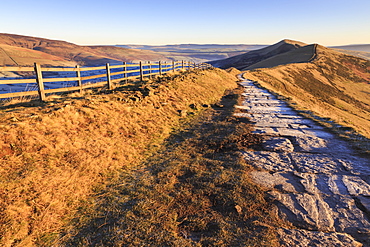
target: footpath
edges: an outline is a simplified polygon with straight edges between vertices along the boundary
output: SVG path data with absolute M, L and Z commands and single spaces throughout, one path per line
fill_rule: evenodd
M 313 121 L 303 117 L 293 110 L 283 101 L 278 99 L 266 90 L 260 88 L 251 81 L 240 78 L 245 89 L 243 105 L 237 107 L 241 109 L 243 113 L 236 113 L 240 117 L 247 117 L 254 123 L 255 131 L 263 136 L 263 150 L 249 151 L 244 151 L 244 158 L 257 169 L 251 174 L 254 181 L 268 188 L 270 198 L 275 203 L 278 215 L 291 223 L 292 227 L 279 229 L 278 231 L 282 246 L 370 246 L 370 160 L 357 156 L 346 142 L 338 138 Z

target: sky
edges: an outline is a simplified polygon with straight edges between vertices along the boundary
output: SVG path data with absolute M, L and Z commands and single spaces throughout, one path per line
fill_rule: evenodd
M 304 42 L 309 44 L 316 43 L 327 46 L 354 44 L 370 44 L 370 0 L 231 0 L 188 0 L 184 1 L 168 0 L 107 0 L 0 0 L 1 5 L 0 24 L 0 33 L 7 33 L 61 40 L 83 45 L 143 44 L 149 45 L 182 44 L 269 44 L 276 43 L 283 39 L 290 39 Z

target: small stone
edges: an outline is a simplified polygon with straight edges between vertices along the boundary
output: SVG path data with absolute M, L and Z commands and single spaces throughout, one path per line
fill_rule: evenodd
M 236 205 L 235 208 L 238 214 L 241 214 L 242 212 L 242 208 L 238 205 Z

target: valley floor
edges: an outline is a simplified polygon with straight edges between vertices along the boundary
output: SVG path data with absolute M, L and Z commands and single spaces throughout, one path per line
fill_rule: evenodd
M 259 88 L 250 80 L 243 80 L 242 84 L 245 88 L 245 100 L 238 108 L 245 112 L 235 114 L 239 117 L 250 118 L 256 128 L 255 132 L 261 135 L 264 139 L 261 150 L 244 151 L 243 157 L 250 164 L 254 166 L 256 170 L 251 173 L 253 180 L 269 190 L 268 195 L 277 207 L 277 215 L 293 224 L 288 228 L 282 228 L 278 229 L 280 241 L 283 246 L 363 246 L 370 246 L 370 160 L 356 155 L 348 144 L 311 120 L 303 117 L 293 110 L 284 102 L 278 99 L 266 90 Z

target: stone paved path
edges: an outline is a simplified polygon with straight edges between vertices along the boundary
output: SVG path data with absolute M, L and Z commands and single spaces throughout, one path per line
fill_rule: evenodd
M 269 188 L 269 194 L 277 206 L 278 214 L 292 223 L 295 229 L 279 229 L 280 238 L 283 246 L 370 246 L 370 161 L 364 158 L 356 157 L 350 147 L 343 141 L 339 139 L 314 122 L 301 116 L 290 108 L 285 102 L 279 100 L 267 91 L 256 86 L 250 80 L 244 80 L 240 83 L 245 87 L 245 101 L 238 108 L 242 109 L 242 113 L 235 114 L 241 117 L 248 117 L 255 124 L 255 132 L 263 135 L 264 140 L 263 147 L 264 151 L 245 151 L 244 158 L 257 168 L 252 174 L 253 179 L 258 183 Z

